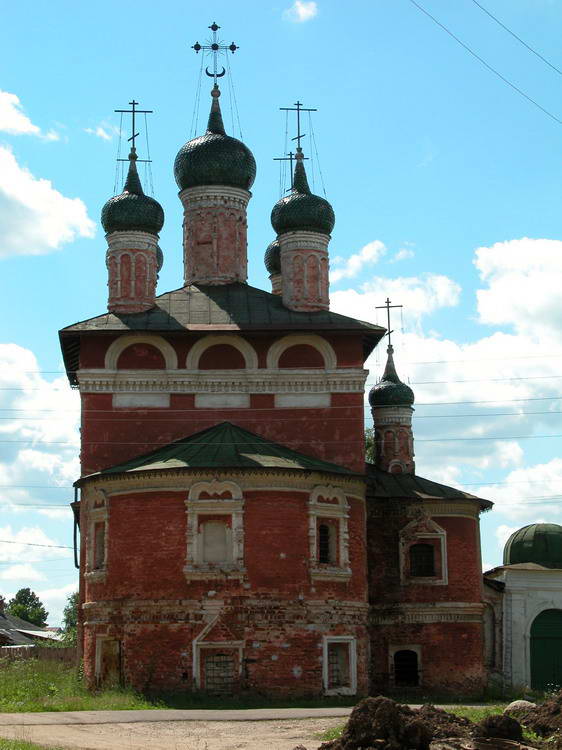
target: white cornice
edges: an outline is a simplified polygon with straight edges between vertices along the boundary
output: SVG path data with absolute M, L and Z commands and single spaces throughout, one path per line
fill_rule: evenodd
M 246 370 L 209 370 L 205 371 L 183 370 L 111 370 L 101 369 L 82 369 L 76 372 L 81 392 L 88 393 L 249 393 L 363 393 L 368 371 L 360 368 L 325 370 L 288 369 L 280 371 L 271 371 L 266 369 Z

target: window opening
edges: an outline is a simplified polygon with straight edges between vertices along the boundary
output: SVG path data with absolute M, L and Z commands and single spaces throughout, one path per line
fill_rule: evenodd
M 232 693 L 235 679 L 235 663 L 234 654 L 228 653 L 211 652 L 206 654 L 205 659 L 205 688 L 207 692 L 215 694 L 228 694 Z
M 412 650 L 398 650 L 394 655 L 394 681 L 396 686 L 410 687 L 419 685 L 418 654 Z
M 350 648 L 348 643 L 339 643 L 328 643 L 328 689 L 347 688 L 351 687 L 350 660 Z
M 203 524 L 203 561 L 209 563 L 218 563 L 228 561 L 227 530 L 226 524 L 221 521 L 208 521 Z
M 318 531 L 318 562 L 324 564 L 332 562 L 330 544 L 330 527 L 326 524 L 320 524 Z
M 412 546 L 409 551 L 410 557 L 410 576 L 426 577 L 435 576 L 434 546 L 424 543 L 420 543 Z
M 104 522 L 99 524 L 95 524 L 94 529 L 94 553 L 93 568 L 96 570 L 103 568 L 105 564 L 105 526 Z

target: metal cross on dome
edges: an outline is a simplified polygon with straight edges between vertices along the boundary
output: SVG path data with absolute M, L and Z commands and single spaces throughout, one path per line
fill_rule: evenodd
M 202 50 L 207 52 L 213 55 L 213 73 L 209 72 L 208 67 L 204 70 L 208 76 L 214 78 L 214 84 L 217 85 L 217 78 L 223 77 L 226 71 L 223 65 L 222 70 L 219 74 L 217 63 L 218 55 L 223 51 L 229 50 L 233 54 L 239 47 L 233 42 L 229 45 L 222 44 L 217 37 L 217 32 L 221 27 L 214 22 L 208 27 L 213 32 L 212 39 L 208 40 L 206 44 L 202 45 L 197 41 L 192 47 L 197 54 Z
M 136 108 L 139 102 L 134 99 L 128 103 L 132 108 L 128 110 L 122 109 L 113 110 L 117 113 L 131 114 L 132 118 L 132 134 L 128 141 L 131 142 L 132 151 L 136 151 L 135 140 L 140 135 L 136 131 L 136 114 L 148 114 L 154 112 L 151 110 L 140 110 Z M 137 160 L 140 162 L 148 162 L 152 160 L 146 159 L 148 160 Z M 118 161 L 128 161 L 128 159 L 118 159 Z
M 391 300 L 387 297 L 385 304 L 381 306 L 376 306 L 375 310 L 376 309 L 387 309 L 387 330 L 388 342 L 388 346 L 391 347 L 391 334 L 394 330 L 391 330 L 390 319 L 390 310 L 396 308 L 402 308 L 404 305 L 392 305 Z
M 301 123 L 300 116 L 301 112 L 312 112 L 318 110 L 315 108 L 304 108 L 301 102 L 297 100 L 293 107 L 281 107 L 280 110 L 283 111 L 296 111 L 297 115 L 297 136 L 291 139 L 294 141 L 297 141 L 297 152 L 301 152 L 301 140 L 307 134 L 301 133 Z

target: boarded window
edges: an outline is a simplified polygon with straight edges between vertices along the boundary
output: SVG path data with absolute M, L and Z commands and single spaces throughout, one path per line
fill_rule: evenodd
M 321 564 L 337 564 L 337 530 L 335 525 L 330 523 L 320 523 L 318 527 L 318 562 Z
M 105 523 L 96 523 L 94 527 L 94 540 L 93 569 L 98 570 L 105 567 Z
M 394 681 L 396 686 L 410 687 L 419 685 L 419 676 L 418 655 L 414 650 L 407 649 L 397 651 L 394 655 Z
M 330 642 L 327 647 L 328 669 L 328 689 L 348 688 L 351 687 L 350 650 L 350 644 L 346 642 Z
M 235 680 L 235 669 L 236 665 L 235 654 L 232 652 L 218 652 L 210 651 L 205 653 L 204 662 L 204 686 L 206 691 L 213 694 L 232 694 Z
M 228 551 L 227 526 L 223 521 L 208 521 L 202 524 L 203 555 L 202 556 L 203 562 L 210 563 L 216 563 L 227 562 L 230 558 Z
M 412 546 L 409 551 L 410 561 L 410 575 L 418 577 L 428 577 L 435 576 L 435 551 L 432 545 L 425 543 L 419 543 Z

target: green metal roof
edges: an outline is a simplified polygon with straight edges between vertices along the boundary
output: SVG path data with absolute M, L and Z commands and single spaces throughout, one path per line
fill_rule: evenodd
M 538 523 L 525 526 L 512 534 L 505 545 L 504 551 L 503 564 L 508 565 L 523 563 L 534 563 L 549 568 L 562 568 L 562 526 L 550 523 Z
M 373 464 L 368 463 L 366 467 L 368 482 L 367 497 L 374 500 L 383 499 L 407 499 L 431 501 L 468 500 L 478 502 L 483 511 L 488 510 L 493 506 L 492 502 L 455 488 L 432 481 L 415 474 L 404 473 L 398 474 L 389 473 L 378 468 Z
M 290 194 L 281 198 L 273 207 L 271 215 L 271 224 L 278 235 L 291 231 L 310 231 L 330 235 L 335 223 L 334 209 L 326 199 L 311 193 L 308 183 L 304 166 L 299 155 L 302 149 L 298 148 L 297 158 L 292 189 Z
M 381 381 L 374 385 L 371 389 L 369 395 L 369 402 L 372 407 L 385 406 L 412 406 L 415 400 L 413 390 L 406 384 L 402 382 L 398 376 L 393 359 L 393 348 L 390 344 L 387 350 L 388 356 L 386 366 Z
M 329 311 L 308 312 L 295 312 L 283 306 L 281 297 L 239 282 L 233 284 L 209 286 L 192 285 L 157 296 L 155 306 L 146 312 L 122 314 L 106 313 L 66 327 L 60 331 L 61 344 L 66 368 L 71 384 L 77 384 L 75 372 L 79 366 L 80 336 L 85 333 L 109 334 L 135 332 L 150 332 L 173 333 L 191 331 L 204 333 L 249 331 L 275 333 L 314 332 L 318 333 L 345 332 L 362 332 L 366 358 L 384 334 L 385 328 Z
M 305 455 L 273 442 L 228 422 L 224 422 L 184 438 L 145 454 L 78 480 L 77 485 L 84 479 L 126 473 L 157 470 L 192 468 L 235 469 L 267 468 L 314 471 L 353 475 L 347 468 L 310 456 Z

